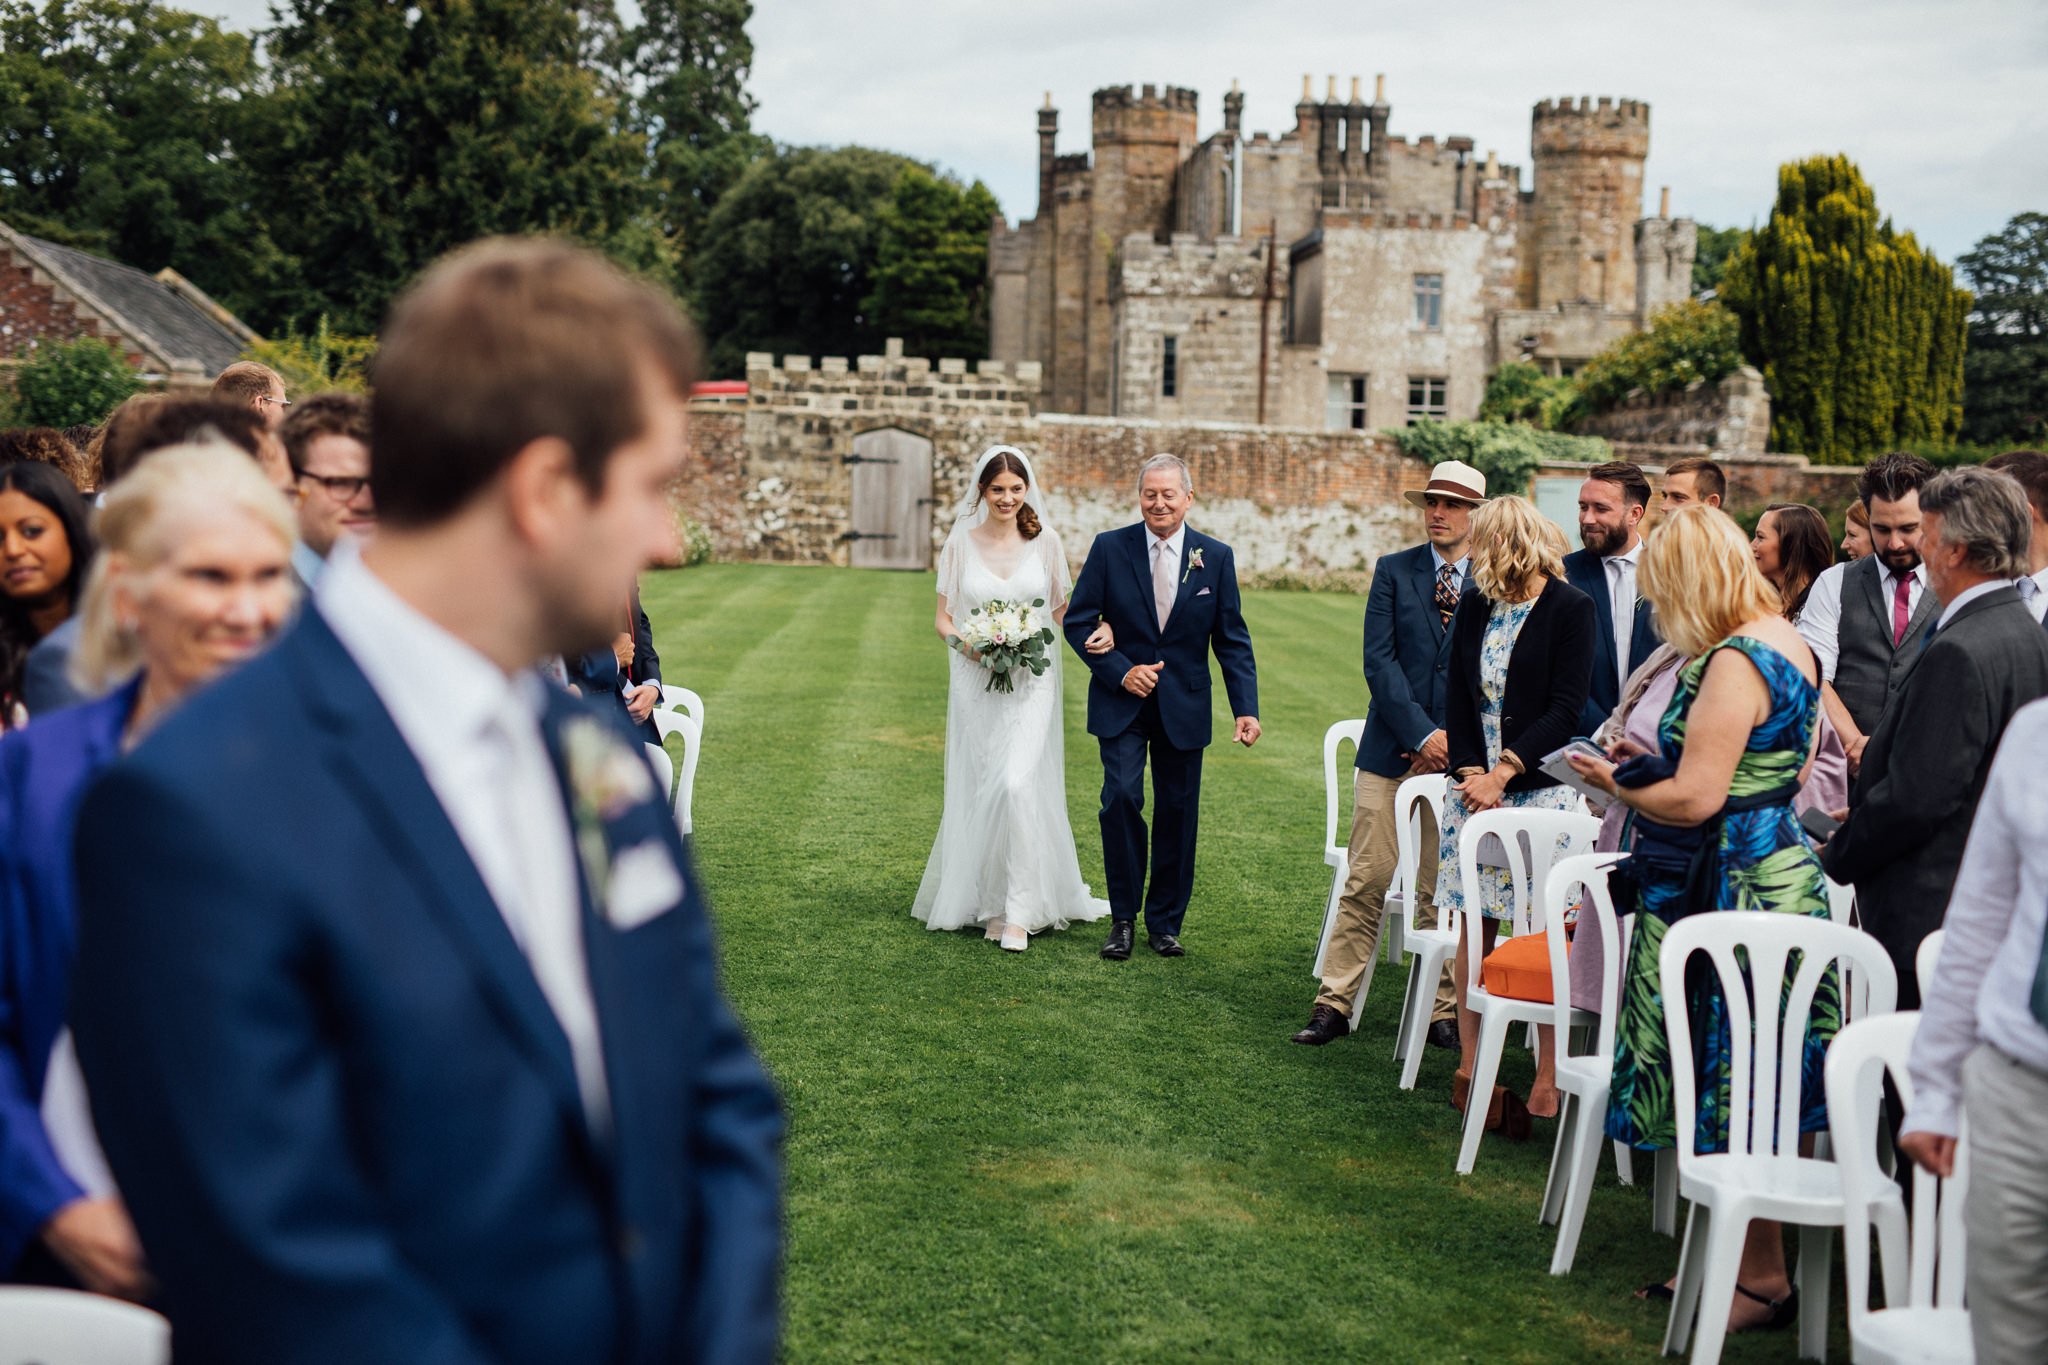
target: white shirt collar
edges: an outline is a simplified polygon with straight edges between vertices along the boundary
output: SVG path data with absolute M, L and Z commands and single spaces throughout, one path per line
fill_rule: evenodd
M 1153 534 L 1148 527 L 1146 532 L 1151 546 L 1164 545 L 1177 560 L 1181 554 L 1187 528 L 1184 520 L 1176 529 L 1173 535 L 1162 540 Z
M 316 586 L 324 570 L 326 560 L 301 540 L 294 543 L 291 558 L 293 566 L 301 580 L 309 590 Z
M 1927 572 L 1925 562 L 1921 561 L 1911 572 L 1910 576 L 1918 588 L 1923 589 L 1927 588 Z M 1892 587 L 1900 576 L 1893 568 L 1880 560 L 1879 565 L 1881 577 L 1888 587 Z
M 363 563 L 358 545 L 339 540 L 320 575 L 314 595 L 321 614 L 362 669 L 409 744 L 425 758 L 458 761 L 515 699 L 537 720 L 545 704 L 544 684 L 529 669 L 514 680 L 478 651 L 406 603 Z
M 1633 546 L 1626 551 L 1618 554 L 1604 557 L 1603 566 L 1619 562 L 1626 562 L 1632 566 L 1636 564 L 1644 543 L 1638 536 Z
M 1468 574 L 1470 557 L 1469 553 L 1462 555 L 1455 560 L 1448 560 L 1432 545 L 1431 552 L 1435 559 L 1439 569 L 1445 566 L 1452 567 L 1457 577 L 1461 579 Z
M 1944 607 L 1935 627 L 1937 631 L 1944 628 L 1963 606 L 1977 598 L 2001 588 L 2010 587 L 2010 581 L 2003 579 L 1991 579 L 1963 591 Z

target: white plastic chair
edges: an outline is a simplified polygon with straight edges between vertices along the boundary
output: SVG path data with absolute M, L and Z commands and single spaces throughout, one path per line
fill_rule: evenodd
M 1927 999 L 1931 991 L 1945 930 L 1937 928 L 1925 937 L 1916 951 L 1915 964 L 1915 975 L 1920 997 L 1923 1001 Z
M 703 734 L 703 703 L 694 692 L 684 688 L 663 686 L 663 701 L 649 714 L 663 740 L 679 734 L 683 738 L 684 752 L 679 775 L 672 781 L 671 804 L 681 832 L 686 835 L 693 833 L 693 794 Z
M 1349 872 L 1348 829 L 1341 831 L 1345 837 L 1339 840 L 1343 804 L 1339 779 L 1339 758 L 1342 745 L 1348 741 L 1355 750 L 1361 741 L 1365 722 L 1362 718 L 1333 723 L 1326 731 L 1323 748 L 1323 770 L 1325 781 L 1325 831 L 1323 861 L 1333 872 L 1311 974 L 1320 980 L 1341 897 Z M 1370 961 L 1367 965 L 1367 981 L 1372 970 Z
M 662 747 L 654 744 L 643 744 L 647 757 L 654 771 L 654 776 L 661 790 L 665 793 L 671 792 L 673 787 L 673 767 L 671 758 Z
M 1465 823 L 1458 848 L 1458 863 L 1466 909 L 1462 919 L 1469 967 L 1465 1005 L 1478 1014 L 1479 1035 L 1456 1167 L 1458 1174 L 1469 1174 L 1474 1166 L 1504 1045 L 1512 1023 L 1549 1024 L 1553 1004 L 1493 995 L 1484 988 L 1479 855 L 1491 836 L 1504 848 L 1512 890 L 1512 921 L 1503 922 L 1503 929 L 1515 935 L 1544 931 L 1550 908 L 1541 898 L 1556 859 L 1589 852 L 1599 830 L 1599 821 L 1585 813 L 1500 806 L 1471 816 Z M 1591 1022 L 1583 1012 L 1578 1012 L 1572 1022 Z
M 1459 921 L 1454 912 L 1438 906 L 1436 927 L 1423 927 L 1416 919 L 1419 897 L 1415 892 L 1422 857 L 1438 858 L 1438 847 L 1422 848 L 1420 806 L 1426 802 L 1440 830 L 1447 784 L 1444 773 L 1407 777 L 1397 789 L 1395 800 L 1397 864 L 1393 887 L 1401 892 L 1399 907 L 1404 924 L 1402 934 L 1411 965 L 1393 1057 L 1402 1067 L 1398 1087 L 1405 1090 L 1415 1087 L 1440 978 L 1456 947 Z M 1387 904 L 1390 915 L 1395 905 L 1391 889 Z
M 1553 865 L 1543 891 L 1553 999 L 1551 1010 L 1557 1041 L 1556 1076 L 1562 1099 L 1557 1137 L 1539 1220 L 1559 1227 L 1550 1273 L 1563 1276 L 1571 1269 L 1602 1147 L 1612 1074 L 1614 1039 L 1625 959 L 1625 941 L 1607 886 L 1606 870 L 1629 855 L 1610 852 L 1572 856 Z M 1591 1021 L 1592 1052 L 1572 1056 L 1567 1045 L 1574 1023 L 1585 1020 L 1584 1012 L 1573 1008 L 1563 909 L 1571 905 L 1582 888 L 1584 895 L 1574 935 L 1582 942 L 1597 933 L 1603 948 L 1598 1017 Z M 1626 1160 L 1626 1149 L 1615 1143 L 1618 1169 Z
M 1826 1093 L 1846 1206 L 1844 1225 L 1845 1276 L 1852 1358 L 1858 1365 L 1921 1365 L 1922 1361 L 1967 1365 L 1975 1360 L 1970 1321 L 1963 1305 L 1966 1249 L 1967 1141 L 1958 1141 L 1953 1175 L 1944 1181 L 1916 1167 L 1910 1223 L 1898 1183 L 1884 1171 L 1878 1156 L 1884 1078 L 1888 1072 L 1903 1102 L 1910 1107 L 1913 1090 L 1906 1063 L 1921 1016 L 1909 1011 L 1864 1019 L 1844 1027 L 1830 1047 L 1825 1068 Z M 1873 1226 L 1878 1238 L 1885 1308 L 1869 1308 L 1870 1242 Z
M 171 1358 L 169 1323 L 150 1309 L 97 1295 L 68 1290 L 22 1286 L 0 1286 L 0 1365 L 167 1365 Z
M 1663 941 L 1659 966 L 1675 1098 L 1679 1191 L 1691 1204 L 1663 1351 L 1683 1351 L 1691 1336 L 1693 1362 L 1719 1361 L 1744 1241 L 1751 1221 L 1771 1218 L 1801 1229 L 1795 1284 L 1799 1294 L 1799 1356 L 1824 1360 L 1833 1230 L 1845 1221 L 1841 1171 L 1835 1164 L 1798 1154 L 1805 1025 L 1823 975 L 1831 965 L 1853 965 L 1864 981 L 1873 1013 L 1890 1013 L 1896 998 L 1896 974 L 1881 944 L 1858 929 L 1792 913 L 1719 911 L 1692 915 L 1670 926 Z M 1695 1150 L 1698 1098 L 1686 973 L 1695 951 L 1706 956 L 1721 985 L 1731 1037 L 1727 1152 L 1702 1154 Z

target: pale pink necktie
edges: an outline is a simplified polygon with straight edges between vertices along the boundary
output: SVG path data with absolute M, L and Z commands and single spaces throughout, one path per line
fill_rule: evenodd
M 1176 567 L 1169 553 L 1169 543 L 1154 539 L 1153 545 L 1153 583 L 1158 627 L 1163 631 L 1173 606 L 1176 593 L 1174 571 Z
M 1910 616 L 1909 609 L 1909 597 L 1912 578 L 1910 574 L 1897 575 L 1895 586 L 1893 620 L 1895 649 L 1901 645 L 1908 628 Z

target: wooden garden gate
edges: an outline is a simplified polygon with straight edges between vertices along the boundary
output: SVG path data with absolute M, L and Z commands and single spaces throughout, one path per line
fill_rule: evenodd
M 850 561 L 853 567 L 923 571 L 930 566 L 933 445 L 929 439 L 898 428 L 882 428 L 857 434 L 852 455 L 843 458 L 851 467 L 851 527 L 846 537 L 851 542 Z

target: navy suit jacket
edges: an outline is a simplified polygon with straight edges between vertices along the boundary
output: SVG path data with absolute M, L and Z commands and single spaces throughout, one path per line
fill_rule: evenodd
M 1435 580 L 1440 561 L 1430 545 L 1425 544 L 1381 557 L 1376 563 L 1366 606 L 1364 629 L 1364 674 L 1369 690 L 1368 720 L 1357 752 L 1356 767 L 1389 778 L 1405 776 L 1415 755 L 1432 732 L 1444 728 L 1447 671 L 1452 634 L 1434 606 Z
M 1563 557 L 1567 582 L 1592 598 L 1600 653 L 1594 661 L 1588 698 L 1580 714 L 1578 735 L 1590 737 L 1609 719 L 1620 700 L 1620 682 L 1614 662 L 1618 651 L 1611 590 L 1601 557 L 1585 548 Z M 1630 624 L 1629 673 L 1640 667 L 1661 643 L 1647 599 L 1642 596 L 1639 582 L 1634 617 Z
M 1097 535 L 1070 597 L 1064 621 L 1065 636 L 1093 674 L 1088 699 L 1088 733 L 1102 738 L 1120 735 L 1136 721 L 1144 700 L 1123 689 L 1123 679 L 1133 666 L 1166 663 L 1154 695 L 1169 743 L 1180 749 L 1204 749 L 1212 739 L 1210 650 L 1217 656 L 1233 716 L 1258 716 L 1256 670 L 1250 635 L 1243 618 L 1232 552 L 1226 544 L 1186 527 L 1175 603 L 1163 631 L 1158 624 L 1153 595 L 1148 530 L 1142 523 Z M 1109 620 L 1117 646 L 1103 655 L 1089 655 L 1082 645 L 1100 619 Z
M 675 906 L 630 926 L 608 921 L 579 856 L 587 969 L 599 1019 L 613 1119 L 605 1134 L 587 1125 L 566 1037 L 473 861 L 381 701 L 315 606 L 266 654 L 190 700 L 88 794 L 78 836 L 80 931 L 73 1023 L 101 1138 L 161 1284 L 180 1359 L 213 1362 L 405 1362 L 434 1365 L 770 1361 L 776 1337 L 779 1106 L 720 993 L 704 901 L 662 793 L 615 797 L 595 821 L 607 854 L 666 859 L 677 875 Z M 585 722 L 629 745 L 603 709 L 552 690 L 544 728 L 560 768 L 564 726 Z
M 73 829 L 86 786 L 119 757 L 122 736 L 140 687 L 132 683 L 101 699 L 55 712 L 0 740 L 0 1279 L 6 1276 L 52 1214 L 84 1194 L 53 1153 L 40 1113 L 48 1065 L 69 1005 L 76 934 L 75 887 L 71 855 Z

